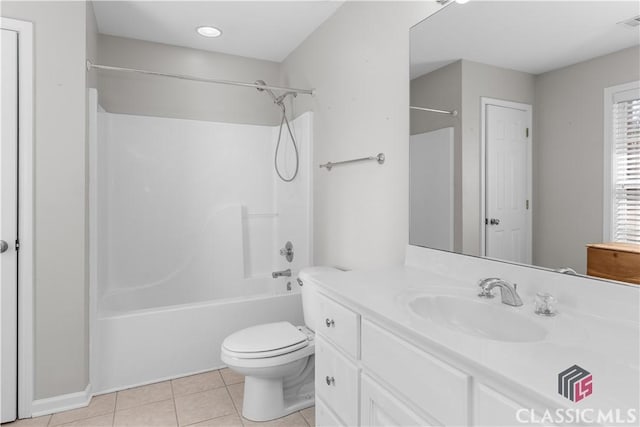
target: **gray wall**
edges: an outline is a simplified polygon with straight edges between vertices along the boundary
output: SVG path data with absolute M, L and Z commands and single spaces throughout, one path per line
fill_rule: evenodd
M 86 277 L 86 183 L 85 104 L 86 6 L 84 2 L 21 2 L 3 1 L 2 16 L 34 22 L 35 63 L 34 154 L 35 209 L 34 360 L 34 399 L 40 399 L 84 390 L 88 382 L 88 322 L 86 305 L 88 288 Z
M 272 125 L 279 124 L 280 112 L 267 95 L 254 89 L 124 73 L 120 72 L 93 71 L 89 74 L 98 74 L 99 103 L 109 112 L 118 113 L 224 122 Z M 278 84 L 280 79 L 280 64 L 273 62 L 162 44 L 105 35 L 98 36 L 98 61 L 105 65 L 116 66 L 190 75 L 206 78 L 253 82 L 259 79 L 271 84 Z
M 487 97 L 529 104 L 534 104 L 534 76 L 530 74 L 465 60 L 462 60 L 462 113 L 461 117 L 462 126 L 462 177 L 463 253 L 476 255 L 480 255 L 480 229 L 481 225 L 480 202 L 480 142 L 481 120 L 481 97 Z
M 308 110 L 314 110 L 314 164 L 385 153 L 388 161 L 381 166 L 374 162 L 334 168 L 331 172 L 314 167 L 314 236 L 315 263 L 344 266 L 351 268 L 372 268 L 402 264 L 408 237 L 409 65 L 409 27 L 440 8 L 436 2 L 347 2 L 303 42 L 283 63 L 285 82 L 293 86 L 317 88 L 317 95 L 300 97 L 295 102 L 295 114 Z
M 462 60 L 452 63 L 410 81 L 410 105 L 447 110 L 458 110 L 458 117 L 449 115 L 411 110 L 410 115 L 411 135 L 437 130 L 448 127 L 454 127 L 454 251 L 460 252 L 462 247 L 462 141 L 461 122 L 460 118 L 462 114 Z
M 586 244 L 603 241 L 603 146 L 604 88 L 640 79 L 640 49 L 635 47 L 539 75 L 536 80 L 536 99 L 534 107 L 534 184 L 533 229 L 534 234 L 533 259 L 535 264 L 552 268 L 569 266 L 584 274 L 586 270 Z
M 454 126 L 455 162 L 455 189 L 454 250 L 466 254 L 479 255 L 481 247 L 480 242 L 481 217 L 480 212 L 480 144 L 481 118 L 481 97 L 486 97 L 530 104 L 534 103 L 534 75 L 465 60 L 460 60 L 411 81 L 411 104 L 446 110 L 458 110 L 458 117 L 430 113 L 411 112 L 411 134 L 419 133 L 450 126 Z

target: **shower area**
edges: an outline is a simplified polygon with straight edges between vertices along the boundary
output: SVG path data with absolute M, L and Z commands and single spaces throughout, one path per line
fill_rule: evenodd
M 273 126 L 230 123 L 111 113 L 100 107 L 98 92 L 92 89 L 89 95 L 90 127 L 90 233 L 91 381 L 94 393 L 102 393 L 222 367 L 219 344 L 232 332 L 256 324 L 283 320 L 303 324 L 297 272 L 312 260 L 312 112 L 307 112 Z M 272 96 L 274 107 L 285 111 L 283 101 L 267 89 L 258 89 L 255 97 Z

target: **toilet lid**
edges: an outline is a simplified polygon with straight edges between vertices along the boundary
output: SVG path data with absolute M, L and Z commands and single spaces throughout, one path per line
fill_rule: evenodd
M 252 358 L 271 357 L 291 352 L 309 345 L 307 335 L 288 322 L 277 322 L 273 323 L 263 324 L 247 328 L 230 335 L 224 341 L 222 345 L 227 351 L 234 354 L 234 356 L 244 358 Z

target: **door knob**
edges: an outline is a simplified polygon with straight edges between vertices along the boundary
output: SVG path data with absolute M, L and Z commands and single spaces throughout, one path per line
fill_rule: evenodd
M 499 225 L 500 221 L 499 219 L 491 218 L 490 220 L 490 224 L 493 225 Z
M 8 245 L 6 241 L 2 240 L 0 240 L 0 253 L 3 253 L 7 251 L 8 249 Z

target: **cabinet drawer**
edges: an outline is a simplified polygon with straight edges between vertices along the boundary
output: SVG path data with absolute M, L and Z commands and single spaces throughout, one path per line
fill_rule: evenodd
M 318 427 L 340 427 L 345 426 L 320 399 L 316 399 L 315 408 L 315 425 Z
M 394 397 L 392 393 L 381 386 L 372 379 L 366 375 L 362 375 L 361 388 L 361 425 L 375 427 L 400 426 L 435 426 L 416 414 Z
M 356 359 L 358 358 L 359 326 L 359 315 L 338 303 L 324 296 L 320 295 L 319 306 L 321 317 L 317 320 L 321 323 L 316 326 L 316 332 L 327 338 L 328 340 L 337 345 L 348 354 Z
M 364 366 L 398 391 L 441 424 L 461 426 L 468 425 L 468 418 L 470 377 L 462 372 L 432 356 L 403 340 L 397 338 L 390 333 L 368 321 L 362 320 L 362 361 Z
M 618 243 L 611 243 L 607 244 L 598 244 L 588 245 L 587 250 L 587 274 L 591 276 L 620 281 L 636 284 L 640 284 L 640 252 L 637 245 Z
M 347 425 L 352 426 L 358 425 L 358 406 L 359 402 L 358 391 L 358 368 L 329 343 L 319 335 L 316 339 L 315 356 L 315 386 L 316 394 Z

